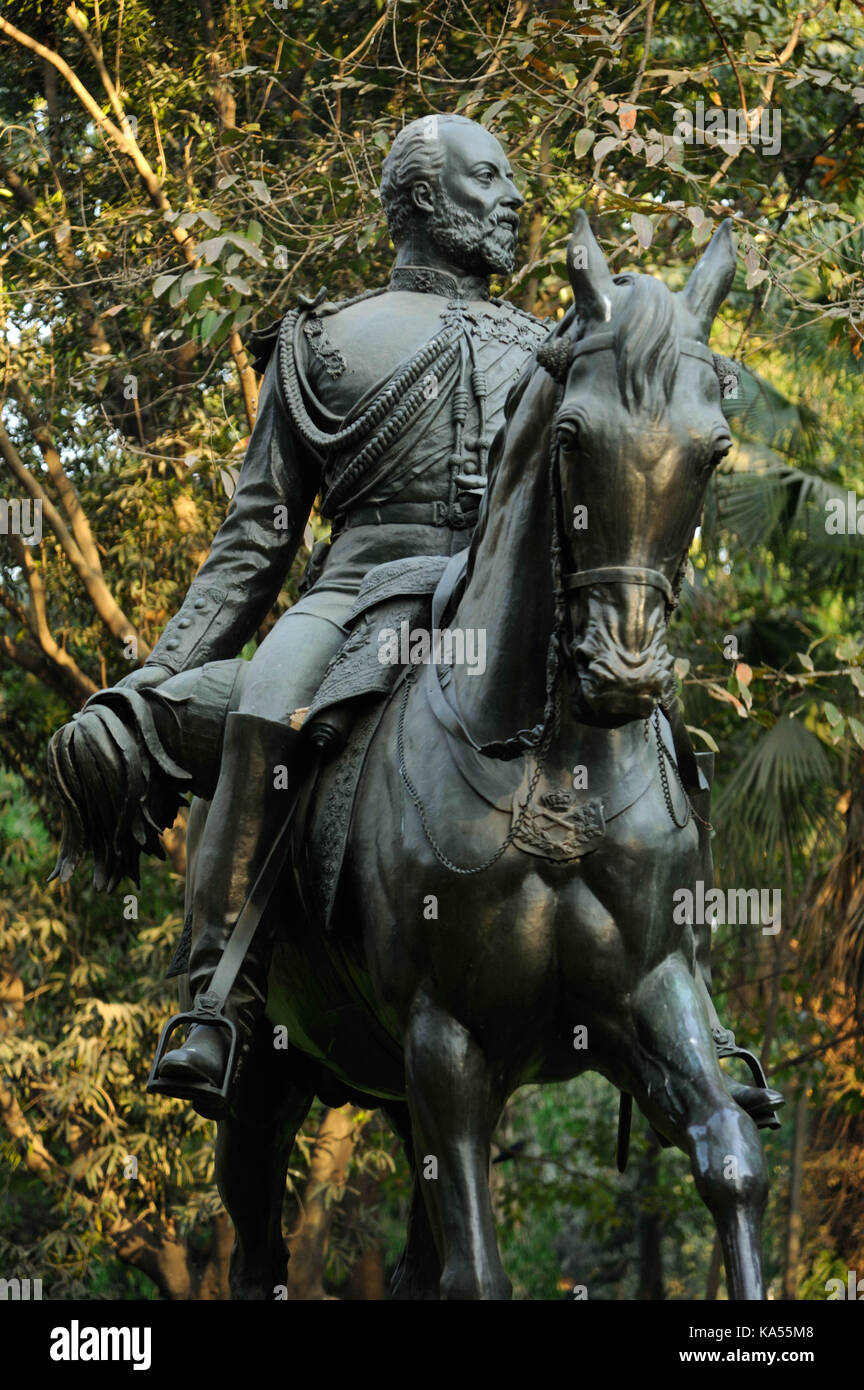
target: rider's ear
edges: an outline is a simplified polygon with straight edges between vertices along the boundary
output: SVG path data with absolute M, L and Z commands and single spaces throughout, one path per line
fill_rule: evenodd
M 692 272 L 685 288 L 681 293 L 688 308 L 698 321 L 701 334 L 707 342 L 716 312 L 728 293 L 733 281 L 736 267 L 736 247 L 732 232 L 732 221 L 727 219 L 720 226 Z
M 593 234 L 587 215 L 581 208 L 576 215 L 573 232 L 568 246 L 567 259 L 568 274 L 574 297 L 574 308 L 581 319 L 608 322 L 611 318 L 612 292 L 613 282 L 602 251 Z
M 428 182 L 420 180 L 411 185 L 411 197 L 415 208 L 424 212 L 429 213 L 433 211 L 434 206 L 431 188 Z

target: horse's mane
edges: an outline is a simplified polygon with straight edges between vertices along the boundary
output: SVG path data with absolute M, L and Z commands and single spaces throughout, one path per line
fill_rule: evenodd
M 644 406 L 655 419 L 668 404 L 673 388 L 680 352 L 673 296 L 662 281 L 648 276 L 624 274 L 615 277 L 615 285 L 632 285 L 624 311 L 618 312 L 613 330 L 618 383 L 623 403 L 629 411 Z

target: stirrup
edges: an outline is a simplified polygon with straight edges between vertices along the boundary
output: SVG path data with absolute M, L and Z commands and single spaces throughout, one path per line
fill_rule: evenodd
M 168 1020 L 161 1033 L 146 1088 L 148 1094 L 163 1094 L 192 1101 L 199 1113 L 207 1118 L 218 1119 L 225 1115 L 233 1089 L 235 1064 L 238 1053 L 239 1041 L 237 1025 L 210 1001 L 206 993 L 197 1000 L 191 1010 L 175 1014 Z M 191 1027 L 198 1024 L 225 1028 L 229 1033 L 229 1051 L 221 1087 L 202 1079 L 199 1083 L 158 1077 L 158 1070 L 167 1052 L 170 1039 L 184 1025 Z
M 766 1091 L 770 1090 L 765 1072 L 760 1061 L 753 1052 L 737 1045 L 732 1030 L 720 1027 L 712 1029 L 712 1036 L 716 1047 L 718 1060 L 729 1057 L 738 1057 L 745 1061 L 750 1071 L 755 1086 Z M 774 1109 L 767 1102 L 763 1112 L 764 1118 L 759 1127 L 775 1129 L 781 1128 L 781 1122 Z

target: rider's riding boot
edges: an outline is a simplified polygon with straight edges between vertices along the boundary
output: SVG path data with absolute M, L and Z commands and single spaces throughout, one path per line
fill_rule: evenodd
M 188 981 L 197 1004 L 206 1003 L 207 988 L 275 838 L 290 814 L 295 795 L 293 771 L 299 734 L 287 726 L 252 715 L 233 713 L 227 719 L 218 786 L 211 805 L 196 864 L 192 905 L 192 943 Z M 192 1027 L 185 1044 L 165 1054 L 157 1071 L 159 1081 L 177 1085 L 177 1095 L 192 1099 L 199 1112 L 215 1119 L 225 1110 L 255 1023 L 265 1006 L 272 939 L 260 922 L 224 1006 L 224 1014 L 236 1025 L 238 1045 L 227 1100 L 220 1105 L 210 1094 L 210 1087 L 223 1087 L 230 1048 L 229 1031 L 223 1026 L 200 1023 Z

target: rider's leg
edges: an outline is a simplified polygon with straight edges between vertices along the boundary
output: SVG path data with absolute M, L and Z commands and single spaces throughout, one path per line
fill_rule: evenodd
M 328 662 L 347 636 L 343 627 L 317 615 L 289 610 L 264 641 L 249 666 L 239 708 L 227 719 L 219 778 L 199 850 L 192 901 L 192 945 L 189 974 L 191 990 L 197 999 L 204 994 L 273 841 L 290 812 L 294 794 L 292 770 L 296 758 L 297 732 L 289 727 L 290 713 L 311 703 Z M 225 1029 L 201 1024 L 192 1029 L 185 1044 L 165 1055 L 159 1070 L 160 1081 L 182 1085 L 184 1095 L 201 1082 L 221 1085 L 228 1056 L 228 1037 Z M 225 1006 L 226 1015 L 235 1022 L 243 1045 L 266 1000 L 271 943 L 258 928 Z

